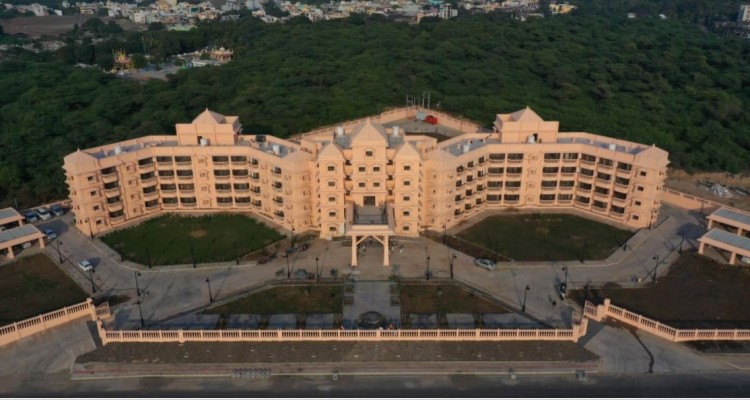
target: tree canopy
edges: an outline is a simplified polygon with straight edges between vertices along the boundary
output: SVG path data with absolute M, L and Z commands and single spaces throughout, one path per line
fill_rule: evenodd
M 746 170 L 750 159 L 750 114 L 744 106 L 750 99 L 750 44 L 743 40 L 706 33 L 696 24 L 675 19 L 648 18 L 629 20 L 623 15 L 568 15 L 517 22 L 499 13 L 410 26 L 367 16 L 312 24 L 266 25 L 251 17 L 228 23 L 209 23 L 189 32 L 152 31 L 133 33 L 94 44 L 72 43 L 54 55 L 23 56 L 0 64 L 0 198 L 7 205 L 15 196 L 29 204 L 67 196 L 61 165 L 63 156 L 75 150 L 148 134 L 172 133 L 175 123 L 189 121 L 206 107 L 241 118 L 246 133 L 265 133 L 284 136 L 404 104 L 405 95 L 430 90 L 434 107 L 490 125 L 497 112 L 510 112 L 529 105 L 547 120 L 560 120 L 562 130 L 591 132 L 655 145 L 668 149 L 673 165 L 691 170 Z M 97 62 L 118 47 L 130 52 L 142 52 L 144 42 L 155 59 L 213 44 L 234 48 L 237 59 L 223 66 L 180 71 L 168 81 L 153 80 L 143 84 L 64 64 L 86 60 Z

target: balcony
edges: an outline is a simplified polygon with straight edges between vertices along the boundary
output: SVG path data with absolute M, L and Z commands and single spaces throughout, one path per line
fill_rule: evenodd
M 557 188 L 557 186 L 542 186 L 541 189 L 543 191 L 555 191 Z
M 229 165 L 229 162 L 227 161 L 213 161 L 212 165 L 213 164 L 215 166 L 225 166 Z
M 575 205 L 578 206 L 584 207 L 588 208 L 590 204 L 591 203 L 587 203 L 577 200 L 575 200 Z
M 498 197 L 498 199 L 487 199 L 486 201 L 489 203 L 499 203 L 501 201 Z
M 545 164 L 557 164 L 561 161 L 560 160 L 559 158 L 555 159 L 549 159 L 545 158 L 544 161 Z
M 160 181 L 173 181 L 175 178 L 175 176 L 173 175 L 160 175 L 158 177 Z
M 106 197 L 110 197 L 119 196 L 121 193 L 120 188 L 118 187 L 110 189 L 104 189 L 104 193 Z
M 617 168 L 616 173 L 618 177 L 628 178 L 631 176 L 632 172 L 631 170 L 624 170 L 618 169 Z
M 592 205 L 591 210 L 595 212 L 600 213 L 606 214 L 607 213 L 607 209 L 605 206 L 604 208 L 597 206 L 593 206 Z
M 579 187 L 575 189 L 577 190 L 576 191 L 587 195 L 593 190 L 590 188 L 583 188 Z
M 573 189 L 575 187 L 571 186 L 559 186 L 560 190 L 565 191 L 569 191 Z
M 567 204 L 572 202 L 573 200 L 572 198 L 566 199 L 562 198 L 558 198 L 558 203 L 563 203 Z
M 607 185 L 610 185 L 612 182 L 612 180 L 607 180 L 600 178 L 596 178 L 597 182 Z
M 577 174 L 574 172 L 561 172 L 561 175 L 565 177 L 575 176 Z
M 113 172 L 115 173 L 105 174 L 103 174 L 102 177 L 102 182 L 107 183 L 111 183 L 118 180 L 118 176 L 117 172 Z
M 259 175 L 257 176 L 250 175 L 250 179 L 253 181 L 258 182 L 260 180 L 260 176 Z
M 519 164 L 523 163 L 523 159 L 509 159 L 506 161 L 510 164 Z
M 611 170 L 613 169 L 613 165 L 612 164 L 606 165 L 608 164 L 600 164 L 602 163 L 598 164 L 598 169 L 603 170 Z
M 231 163 L 231 165 L 236 166 L 243 166 L 247 165 L 247 161 L 238 161 L 232 160 Z
M 139 164 L 139 170 L 143 172 L 149 172 L 154 170 L 154 163 L 150 163 L 148 164 Z
M 216 175 L 214 176 L 215 180 L 229 180 L 230 176 L 228 175 Z
M 176 165 L 179 166 L 192 166 L 192 160 L 188 161 L 176 161 Z
M 519 202 L 519 200 L 504 200 L 504 204 L 518 204 Z
M 627 191 L 629 187 L 629 184 L 625 184 L 617 182 L 615 182 L 614 186 L 617 188 L 623 189 L 623 190 Z
M 282 193 L 283 191 L 283 187 L 279 186 L 278 187 L 276 186 L 272 186 L 273 190 L 277 192 Z
M 284 215 L 274 214 L 274 217 L 279 220 L 283 220 L 284 219 Z
M 595 160 L 590 160 L 582 159 L 580 160 L 581 164 L 588 165 L 593 165 L 595 164 Z
M 252 203 L 253 208 L 257 209 L 261 209 L 262 207 L 262 203 Z
M 145 193 L 142 195 L 146 198 L 151 198 L 158 197 L 158 191 L 153 191 L 151 192 Z
M 163 202 L 162 207 L 168 209 L 172 209 L 177 208 L 178 204 L 176 203 L 164 203 Z
M 252 203 L 246 202 L 239 202 L 235 203 L 236 206 L 242 208 L 249 208 L 251 204 Z
M 234 191 L 237 193 L 245 193 L 250 192 L 250 190 L 249 188 L 239 189 L 235 188 Z
M 272 169 L 271 174 L 275 177 L 281 178 L 282 176 L 282 172 L 280 171 L 273 170 Z
M 157 164 L 157 166 L 161 167 L 162 166 L 170 167 L 174 164 L 173 163 L 172 161 L 158 161 Z
M 516 179 L 520 178 L 522 174 L 520 173 L 506 173 L 506 177 L 510 179 L 516 178 Z
M 505 188 L 507 192 L 516 192 L 520 191 L 520 187 L 509 187 L 505 186 L 507 187 Z
M 608 194 L 603 194 L 598 192 L 594 192 L 594 196 L 601 199 L 609 199 L 610 195 Z
M 476 191 L 478 193 L 480 193 L 484 191 L 485 190 L 487 189 L 484 187 L 480 187 L 482 188 L 477 188 Z
M 613 204 L 619 204 L 624 206 L 627 203 L 627 199 L 623 199 L 615 197 L 614 196 L 611 200 Z
M 505 159 L 489 159 L 489 162 L 492 164 L 501 164 L 505 162 Z
M 235 181 L 245 181 L 249 180 L 249 175 L 234 175 L 233 177 Z
M 590 182 L 594 179 L 593 176 L 594 175 L 587 175 L 579 174 L 578 176 L 579 180 L 583 180 L 589 182 Z
M 217 206 L 220 208 L 231 208 L 233 204 L 234 203 L 217 203 Z
M 118 201 L 114 203 L 107 203 L 107 207 L 108 211 L 115 212 L 113 211 L 118 211 L 123 209 L 123 206 L 121 201 Z
M 114 217 L 110 217 L 109 220 L 110 224 L 117 224 L 121 223 L 125 221 L 125 217 L 123 214 L 122 216 Z
M 148 211 L 154 211 L 159 209 L 159 205 L 157 204 L 155 205 L 147 206 L 144 208 Z
M 275 198 L 272 200 L 275 204 L 279 205 L 283 205 L 283 199 Z
M 540 200 L 540 204 L 545 204 L 549 205 L 550 204 L 554 204 L 555 202 L 555 200 Z
M 145 178 L 142 178 L 141 181 L 141 185 L 144 186 L 156 182 L 156 177 L 154 176 L 151 177 L 143 179 Z
M 161 193 L 164 194 L 172 194 L 176 193 L 176 190 L 174 189 L 169 189 L 165 190 L 161 190 Z
M 216 192 L 219 193 L 229 193 L 233 190 L 231 188 L 225 189 L 218 189 L 217 187 Z
M 496 186 L 491 186 L 487 188 L 487 190 L 492 191 L 501 191 L 502 189 L 502 187 L 500 186 L 494 187 Z
M 194 177 L 194 175 L 178 175 L 178 179 L 181 180 L 192 180 Z
M 564 163 L 571 163 L 569 164 L 575 163 L 579 160 L 577 159 L 569 159 L 563 158 L 562 161 Z
M 488 171 L 488 175 L 492 176 L 496 176 L 503 175 L 504 172 L 492 171 Z
M 193 189 L 180 189 L 180 193 L 183 194 L 192 194 L 196 191 Z
M 544 177 L 557 177 L 558 175 L 558 173 L 556 172 L 543 172 L 542 175 Z

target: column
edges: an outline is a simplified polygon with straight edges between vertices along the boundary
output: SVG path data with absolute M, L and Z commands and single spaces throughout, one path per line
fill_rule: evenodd
M 384 235 L 384 245 L 383 243 L 384 251 L 384 259 L 383 264 L 384 266 L 388 266 L 390 265 L 389 256 L 389 237 L 388 235 Z
M 11 259 L 15 258 L 15 255 L 12 246 L 10 247 L 8 247 L 8 255 L 9 259 Z
M 356 268 L 357 264 L 357 249 L 358 245 L 357 240 L 357 236 L 353 234 L 352 239 L 352 257 L 351 266 Z
M 734 252 L 731 252 L 731 254 L 729 262 L 730 265 L 734 265 L 736 261 L 736 255 L 738 255 Z
M 44 240 L 45 239 L 42 238 L 38 239 L 40 246 L 42 249 L 46 247 L 45 246 Z
M 699 247 L 698 255 L 699 254 L 703 254 L 704 252 L 704 248 L 705 244 L 704 242 L 700 242 Z
M 709 218 L 708 221 L 707 226 L 707 230 L 713 229 L 712 228 L 713 224 L 713 220 Z
M 737 235 L 742 236 L 743 234 L 743 229 L 741 228 L 737 228 Z

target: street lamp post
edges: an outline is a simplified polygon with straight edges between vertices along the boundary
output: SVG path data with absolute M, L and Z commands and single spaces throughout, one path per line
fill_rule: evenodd
M 291 247 L 294 248 L 295 240 L 294 236 L 295 230 L 294 226 L 293 228 L 292 226 L 291 233 Z
M 142 311 L 140 298 L 139 300 L 138 298 L 136 305 L 137 303 L 139 311 L 140 319 L 141 329 L 144 329 L 145 325 Z
M 450 273 L 450 278 L 453 279 L 454 277 L 454 261 L 457 257 L 455 253 L 452 253 L 449 259 Z
M 209 302 L 211 303 L 213 302 L 213 298 L 210 284 L 210 280 L 208 276 L 205 281 L 207 283 L 209 296 Z
M 684 239 L 684 235 L 685 233 L 682 229 L 679 233 L 681 237 L 681 240 L 678 249 L 678 254 L 682 254 L 682 250 Z
M 286 258 L 287 270 L 287 279 L 291 279 L 291 274 L 289 260 L 289 256 L 288 254 Z
M 94 284 L 93 277 L 93 268 L 89 269 L 89 276 L 92 287 L 92 293 L 96 293 L 96 288 Z
M 190 247 L 191 257 L 193 268 L 196 268 L 197 266 L 194 253 L 194 248 L 191 242 Z
M 234 242 L 234 254 L 235 252 L 236 265 L 239 265 L 239 257 L 238 253 L 237 246 L 236 242 Z
M 91 221 L 88 217 L 86 220 L 89 226 L 90 232 L 90 239 L 94 240 L 93 229 L 91 223 Z
M 60 246 L 62 243 L 59 239 L 56 241 L 57 247 L 57 249 L 59 257 L 59 261 L 61 265 L 64 261 L 61 253 Z
M 526 304 L 527 294 L 530 289 L 530 285 L 526 285 L 524 293 L 523 303 L 522 304 L 522 308 L 521 312 L 524 313 L 526 309 Z
M 447 224 L 444 223 L 443 226 L 443 244 L 445 245 L 447 242 Z
M 655 260 L 655 265 L 652 277 L 652 281 L 655 282 L 657 281 L 657 271 L 659 264 L 660 260 L 659 259 L 659 255 L 657 255 L 652 258 L 653 259 Z
M 137 298 L 140 298 L 140 291 L 138 281 L 138 276 L 141 276 L 141 273 L 137 271 L 134 271 L 134 276 L 136 288 L 137 296 Z
M 429 281 L 431 273 L 430 272 L 430 258 L 429 254 L 426 258 L 426 271 L 425 276 L 426 274 L 426 280 Z
M 567 285 L 568 275 L 568 268 L 567 266 L 563 266 L 562 269 L 565 273 L 564 282 L 565 285 Z
M 320 282 L 320 278 L 319 261 L 319 257 L 317 256 L 315 257 L 316 267 L 316 278 L 317 282 Z

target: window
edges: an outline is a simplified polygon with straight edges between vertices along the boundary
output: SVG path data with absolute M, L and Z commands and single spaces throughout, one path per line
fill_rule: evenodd
M 328 184 L 329 187 L 336 187 L 336 182 L 334 181 L 329 181 Z
M 403 180 L 403 185 L 407 187 L 410 186 L 410 182 L 409 180 L 405 180 L 404 182 Z
M 410 196 L 403 196 L 403 201 L 406 202 L 410 201 Z
M 364 182 L 359 182 L 358 185 L 359 188 L 364 188 L 366 187 L 366 183 Z
M 329 213 L 329 217 L 336 217 L 336 211 L 330 211 Z
M 410 226 L 408 225 L 404 225 L 403 227 L 403 231 L 408 231 L 410 230 Z
M 631 219 L 632 217 L 632 219 L 637 221 L 638 219 L 639 221 L 639 216 L 637 215 L 632 215 Z
M 334 165 L 328 165 L 327 167 L 327 171 L 330 172 L 335 172 L 336 169 Z
M 403 168 L 404 171 L 411 171 L 411 166 L 409 165 L 404 165 Z
M 377 188 L 380 187 L 380 182 L 377 181 L 373 183 L 373 187 Z
M 94 181 L 94 176 L 91 176 L 87 177 L 88 182 L 90 182 Z
M 91 197 L 95 197 L 97 196 L 97 192 L 95 191 L 91 191 L 90 194 Z
M 373 151 L 369 150 L 365 152 L 365 156 L 368 157 L 373 157 Z
M 335 226 L 330 226 L 329 228 L 329 232 L 335 232 L 337 231 L 337 227 Z
M 378 166 L 374 166 L 373 168 L 373 172 L 376 173 L 380 172 L 380 167 Z
M 637 191 L 642 192 L 644 191 L 644 187 L 642 186 L 638 186 L 636 187 Z
M 93 207 L 94 212 L 95 211 L 99 211 L 100 210 L 100 206 L 96 205 Z
M 640 171 L 639 174 L 639 176 L 644 177 L 648 176 L 647 175 L 647 172 L 645 171 Z
M 403 212 L 403 216 L 406 217 L 410 216 L 410 211 L 406 210 L 404 211 Z
M 364 166 L 359 166 L 358 169 L 358 171 L 363 173 L 366 172 L 366 167 Z
M 336 197 L 329 197 L 328 200 L 331 203 L 335 203 L 336 201 Z
M 637 206 L 641 206 L 642 202 L 641 204 L 641 201 L 636 200 L 635 202 L 634 200 L 634 205 Z

